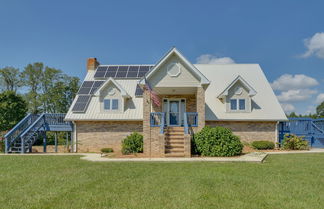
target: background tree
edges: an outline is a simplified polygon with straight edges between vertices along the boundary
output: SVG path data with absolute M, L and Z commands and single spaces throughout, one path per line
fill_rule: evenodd
M 40 92 L 41 84 L 42 74 L 44 66 L 43 63 L 35 62 L 37 63 L 29 64 L 27 65 L 22 73 L 22 79 L 25 87 L 26 86 L 28 90 L 28 91 L 26 95 L 25 95 L 27 103 L 28 103 L 28 108 L 30 112 L 36 114 L 42 111 L 41 108 L 41 104 L 40 95 L 39 90 Z
M 27 111 L 27 105 L 24 99 L 13 91 L 6 91 L 0 94 L 0 131 L 5 131 L 10 129 L 22 119 L 26 115 Z
M 324 117 L 324 101 L 319 105 L 317 106 L 316 111 L 317 117 Z
M 0 69 L 0 84 L 3 90 L 6 91 L 14 91 L 16 92 L 19 87 L 20 87 L 22 83 L 21 82 L 20 73 L 19 69 L 12 67 L 7 67 Z

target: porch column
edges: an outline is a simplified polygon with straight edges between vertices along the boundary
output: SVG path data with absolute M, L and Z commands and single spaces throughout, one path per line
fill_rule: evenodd
M 198 116 L 198 131 L 200 131 L 205 125 L 205 89 L 202 87 L 197 87 L 196 97 L 196 101 Z
M 150 120 L 151 104 L 150 95 L 148 91 L 144 90 L 143 95 L 143 135 L 144 139 L 143 142 L 144 144 L 143 151 L 146 156 L 151 156 L 151 139 L 150 124 Z

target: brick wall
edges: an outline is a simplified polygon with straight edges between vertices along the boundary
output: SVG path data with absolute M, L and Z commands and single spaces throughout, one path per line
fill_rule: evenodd
M 240 136 L 241 141 L 250 142 L 258 140 L 264 140 L 271 141 L 275 143 L 277 138 L 276 133 L 276 122 L 238 122 L 232 121 L 228 122 L 222 121 L 206 121 L 206 125 L 211 127 L 218 126 L 222 126 L 228 128 L 232 130 L 234 134 Z
M 96 122 L 92 121 L 88 121 L 86 122 L 76 122 L 77 147 L 78 152 L 100 152 L 100 148 L 108 147 L 113 148 L 115 152 L 120 152 L 121 148 L 121 141 L 127 136 L 136 131 L 142 134 L 143 132 L 143 125 L 142 121 L 100 121 Z

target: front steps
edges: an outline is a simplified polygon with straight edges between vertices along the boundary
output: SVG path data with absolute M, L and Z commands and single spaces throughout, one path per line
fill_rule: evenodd
M 167 127 L 165 130 L 165 157 L 183 157 L 185 156 L 184 139 L 184 128 L 182 127 Z

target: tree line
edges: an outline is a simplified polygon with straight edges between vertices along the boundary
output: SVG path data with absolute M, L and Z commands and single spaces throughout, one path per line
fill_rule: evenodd
M 80 81 L 78 77 L 69 76 L 58 69 L 46 66 L 42 62 L 37 62 L 32 64 L 28 64 L 22 71 L 17 68 L 11 67 L 5 67 L 0 70 L 0 131 L 4 131 L 11 128 L 28 113 L 38 114 L 41 113 L 66 113 L 68 110 L 78 90 Z

